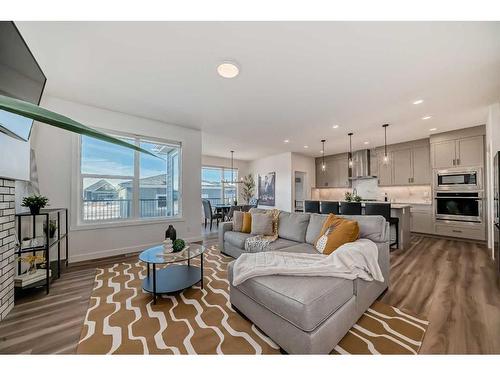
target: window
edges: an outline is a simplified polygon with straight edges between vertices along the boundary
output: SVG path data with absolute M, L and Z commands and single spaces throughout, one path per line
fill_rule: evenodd
M 80 185 L 82 190 L 81 219 L 85 222 L 128 220 L 155 218 L 175 217 L 180 215 L 179 195 L 180 145 L 167 143 L 138 137 L 120 136 L 121 139 L 139 146 L 159 156 L 155 157 L 89 137 L 81 136 L 81 146 Z
M 238 178 L 238 170 L 233 168 L 233 176 L 231 176 L 231 170 L 230 168 L 203 166 L 201 179 L 202 181 L 202 198 L 210 200 L 213 207 L 216 204 L 230 204 L 237 200 L 237 189 L 236 184 L 230 182 L 232 177 L 235 182 Z M 224 179 L 225 183 L 221 183 Z

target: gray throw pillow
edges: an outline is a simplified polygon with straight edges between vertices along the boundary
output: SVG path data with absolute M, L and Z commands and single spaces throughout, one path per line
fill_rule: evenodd
M 241 232 L 243 223 L 243 219 L 244 213 L 241 211 L 233 211 L 233 231 L 237 232 Z
M 273 219 L 271 215 L 267 214 L 256 213 L 252 213 L 252 220 L 251 235 L 273 235 Z

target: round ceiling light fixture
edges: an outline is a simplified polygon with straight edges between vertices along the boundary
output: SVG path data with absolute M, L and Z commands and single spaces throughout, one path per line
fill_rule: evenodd
M 226 61 L 217 66 L 217 72 L 221 77 L 231 79 L 229 78 L 234 78 L 239 75 L 240 69 L 234 62 Z

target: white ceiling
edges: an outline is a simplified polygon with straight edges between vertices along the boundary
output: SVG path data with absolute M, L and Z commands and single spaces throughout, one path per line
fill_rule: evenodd
M 387 140 L 392 143 L 429 136 L 429 128 L 438 127 L 438 132 L 485 123 L 487 105 L 500 100 L 500 22 L 18 22 L 17 25 L 48 78 L 46 93 L 71 100 L 203 130 L 203 154 L 227 157 L 233 148 L 238 159 L 251 159 L 289 150 L 319 157 L 320 140 L 325 137 L 327 154 L 346 151 L 349 131 L 354 131 L 353 144 L 355 149 L 383 144 L 382 123 L 390 123 Z M 223 79 L 216 74 L 216 65 L 225 60 L 234 60 L 242 71 L 236 79 Z M 426 100 L 420 105 L 412 105 L 413 101 L 420 98 Z M 423 115 L 432 115 L 432 120 L 422 121 Z M 332 129 L 332 124 L 340 124 L 339 130 Z

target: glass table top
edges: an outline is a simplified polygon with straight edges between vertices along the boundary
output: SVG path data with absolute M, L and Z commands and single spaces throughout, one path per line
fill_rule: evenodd
M 199 256 L 206 251 L 204 245 L 191 243 L 186 245 L 186 246 L 182 251 L 173 253 L 166 253 L 163 244 L 152 247 L 141 252 L 139 256 L 140 260 L 146 263 L 157 264 L 162 264 L 180 262 Z

